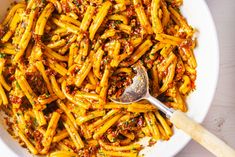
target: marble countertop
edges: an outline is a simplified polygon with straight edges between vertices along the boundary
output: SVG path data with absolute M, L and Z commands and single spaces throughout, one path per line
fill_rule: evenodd
M 220 47 L 220 71 L 219 80 L 215 97 L 212 105 L 206 118 L 203 123 L 203 125 L 235 149 L 235 93 L 233 88 L 235 87 L 235 33 L 235 0 L 206 0 L 214 19 L 216 25 Z M 210 153 L 194 141 L 192 141 L 175 157 L 214 157 Z

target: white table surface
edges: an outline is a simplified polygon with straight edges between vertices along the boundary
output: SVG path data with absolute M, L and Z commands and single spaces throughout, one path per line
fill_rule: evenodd
M 220 71 L 219 80 L 215 97 L 212 105 L 206 118 L 203 123 L 203 125 L 235 149 L 235 94 L 234 90 L 235 84 L 235 26 L 235 0 L 206 0 L 214 19 L 216 25 L 220 47 Z M 210 153 L 195 142 L 191 141 L 176 157 L 214 157 Z

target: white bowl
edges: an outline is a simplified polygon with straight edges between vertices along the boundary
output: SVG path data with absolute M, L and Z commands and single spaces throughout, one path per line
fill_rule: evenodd
M 184 4 L 181 9 L 182 12 L 187 19 L 190 25 L 191 25 L 199 30 L 198 39 L 198 46 L 195 50 L 195 54 L 198 64 L 197 72 L 196 89 L 192 94 L 188 97 L 187 102 L 189 109 L 188 115 L 194 119 L 198 122 L 202 122 L 206 115 L 212 102 L 216 87 L 218 77 L 219 67 L 219 51 L 216 31 L 215 28 L 214 23 L 209 10 L 204 0 L 184 0 Z M 173 156 L 179 152 L 190 140 L 190 138 L 180 130 L 175 129 L 174 135 L 169 141 L 163 142 L 159 142 L 153 146 L 145 148 L 142 152 L 144 152 L 146 157 L 152 157 L 156 156 L 161 157 L 168 157 Z M 0 146 L 1 152 L 0 156 L 17 157 L 31 157 L 27 150 L 20 147 L 18 143 L 7 133 L 6 128 L 3 123 L 3 115 L 0 115 Z M 1 18 L 5 13 L 10 4 L 13 0 L 1 0 L 0 11 Z

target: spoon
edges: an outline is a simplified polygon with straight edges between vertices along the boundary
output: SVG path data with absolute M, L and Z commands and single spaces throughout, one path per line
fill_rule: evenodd
M 110 98 L 114 103 L 128 104 L 139 101 L 145 99 L 147 100 L 154 105 L 161 111 L 165 114 L 176 127 L 182 130 L 190 136 L 196 141 L 216 156 L 221 157 L 235 157 L 235 150 L 234 150 L 224 142 L 204 128 L 199 124 L 190 118 L 184 113 L 181 111 L 170 108 L 165 105 L 157 99 L 150 95 L 149 90 L 149 82 L 148 75 L 144 66 L 139 62 L 134 65 L 133 64 L 133 68 L 136 72 L 136 74 L 131 85 L 127 87 L 121 96 L 117 98 Z

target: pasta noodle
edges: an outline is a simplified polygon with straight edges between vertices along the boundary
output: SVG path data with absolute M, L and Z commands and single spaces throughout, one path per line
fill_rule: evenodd
M 119 97 L 131 83 L 136 73 L 131 66 L 140 61 L 148 70 L 151 94 L 170 107 L 184 111 L 188 111 L 185 99 L 189 93 L 195 89 L 196 71 L 197 64 L 193 50 L 196 44 L 194 37 L 194 30 L 179 11 L 180 3 L 175 0 L 92 0 L 27 0 L 13 4 L 0 27 L 0 104 L 6 113 L 10 131 L 14 137 L 18 139 L 21 145 L 29 150 L 32 154 L 45 155 L 49 157 L 120 156 L 137 157 L 143 146 L 138 143 L 139 139 L 146 137 L 151 137 L 150 144 L 163 140 L 169 140 L 173 134 L 172 125 L 164 114 L 147 101 L 141 101 L 129 104 L 118 104 L 109 100 L 113 96 Z

